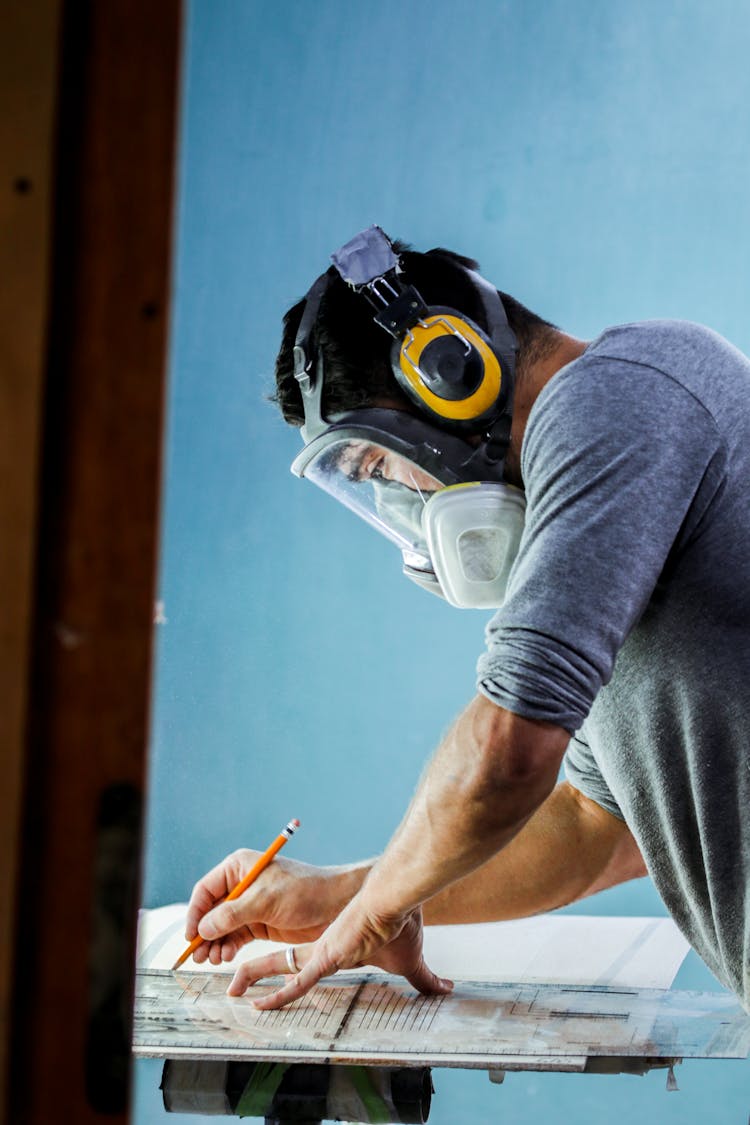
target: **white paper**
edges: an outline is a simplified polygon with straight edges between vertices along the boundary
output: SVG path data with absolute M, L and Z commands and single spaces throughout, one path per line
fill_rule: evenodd
M 425 958 L 432 971 L 455 980 L 490 980 L 520 983 L 572 984 L 635 988 L 669 988 L 690 946 L 670 918 L 577 916 L 552 914 L 505 922 L 425 927 Z M 140 913 L 137 968 L 141 969 L 170 969 L 187 945 L 184 934 L 185 904 L 176 904 Z M 230 972 L 238 961 L 253 959 L 283 947 L 276 943 L 256 940 L 244 947 L 233 963 L 221 967 Z M 197 966 L 190 959 L 184 968 L 194 971 L 217 971 L 217 967 L 207 963 Z

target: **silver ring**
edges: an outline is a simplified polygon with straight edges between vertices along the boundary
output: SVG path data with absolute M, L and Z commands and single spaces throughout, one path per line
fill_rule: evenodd
M 286 947 L 285 953 L 286 961 L 290 973 L 297 974 L 299 970 L 296 960 L 294 946 L 290 945 Z

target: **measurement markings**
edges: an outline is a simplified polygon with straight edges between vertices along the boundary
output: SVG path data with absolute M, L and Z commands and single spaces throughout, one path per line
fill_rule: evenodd
M 539 996 L 538 991 L 535 990 L 531 998 L 528 998 L 528 992 L 525 996 L 522 989 L 517 988 L 509 999 L 508 1016 L 514 1016 L 519 1015 L 519 1008 L 525 1009 L 524 1015 L 528 1013 Z
M 197 1003 L 200 998 L 204 993 L 209 980 L 206 974 L 191 975 L 184 983 L 175 1003 L 179 1004 L 188 1005 Z
M 362 1029 L 370 1029 L 374 1027 L 378 1027 L 384 1022 L 382 1018 L 385 1014 L 386 1022 L 389 1014 L 391 997 L 389 993 L 386 989 L 379 989 L 368 1003 L 361 1015 L 358 1026 Z
M 399 1031 L 403 1029 L 407 1020 L 410 1006 L 410 1002 L 406 996 L 400 996 L 395 1003 L 391 1026 L 394 1031 Z
M 430 999 L 423 1005 L 418 1018 L 414 1025 L 414 1031 L 424 1031 L 428 1029 L 434 1019 L 435 1015 L 441 1001 L 434 999 Z
M 371 1025 L 374 1029 L 389 1028 L 394 1015 L 399 1013 L 401 1009 L 398 998 L 396 998 L 390 989 L 383 988 L 381 994 L 375 1013 L 377 1018 L 371 1021 Z
M 614 1020 L 623 1022 L 627 1022 L 630 1017 L 628 1013 L 597 1012 L 591 1011 L 561 1010 L 552 1010 L 547 1013 L 547 1017 L 551 1019 L 560 1019 L 564 1020 L 575 1019 L 604 1020 Z
M 269 1010 L 259 1011 L 256 1018 L 258 1025 L 264 1028 L 270 1028 L 275 1029 L 285 1022 L 286 1010 L 283 1009 L 279 1010 Z
M 311 1014 L 304 1023 L 305 1028 L 313 1028 L 314 1038 L 322 1039 L 326 1030 L 331 1033 L 330 1023 L 332 1014 L 336 1007 L 341 989 L 327 989 L 310 995 L 322 997 L 322 1003 L 316 1010 L 316 1017 L 313 1021 Z
M 445 997 L 429 997 L 420 1012 L 418 1020 L 415 1026 L 415 1030 L 422 1031 L 428 1029 L 432 1023 Z
M 309 996 L 306 1002 L 297 1009 L 298 1016 L 297 1023 L 298 1027 L 306 1029 L 317 1024 L 321 1012 L 311 1000 Z
M 432 1025 L 446 998 L 444 995 L 433 999 L 420 1026 L 420 1030 L 427 1031 L 431 1029 Z
M 642 995 L 638 991 L 631 989 L 615 989 L 605 985 L 591 985 L 584 989 L 579 987 L 559 985 L 561 986 L 548 986 L 547 992 L 557 991 L 562 993 L 575 994 L 589 996 L 594 992 L 611 996 L 625 996 L 629 997 Z
M 420 996 L 419 998 L 410 1002 L 406 1020 L 402 1025 L 402 1029 L 408 1032 L 412 1030 L 419 1013 L 421 1007 L 424 1001 L 424 998 Z
M 344 1007 L 346 994 L 343 988 L 330 988 L 325 991 L 324 997 L 324 1002 L 320 1010 L 318 1025 L 322 1027 L 330 1024 L 336 1012 Z
M 370 1016 L 373 1003 L 373 997 L 371 997 L 363 1006 L 352 1012 L 350 1020 L 350 1030 L 359 1030 L 368 1025 L 368 1019 Z M 380 993 L 375 992 L 374 1002 L 376 1003 Z
M 336 1042 L 344 1032 L 355 1008 L 364 989 L 371 981 L 370 977 L 366 976 L 352 994 L 349 1004 L 337 1029 L 331 1041 L 331 1049 L 333 1050 Z
M 407 1030 L 411 1031 L 415 1029 L 417 1024 L 420 1022 L 423 1015 L 423 1009 L 433 1001 L 424 996 L 420 996 L 418 1000 L 414 1002 L 412 1011 Z
M 331 990 L 331 992 L 312 992 L 299 1020 L 300 1026 L 307 1028 L 319 1028 L 329 1021 L 332 1008 L 335 1004 L 336 994 L 341 990 Z

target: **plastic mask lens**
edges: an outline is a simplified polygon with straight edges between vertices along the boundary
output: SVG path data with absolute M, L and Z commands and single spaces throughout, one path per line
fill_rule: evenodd
M 415 463 L 384 447 L 365 440 L 342 439 L 327 446 L 305 469 L 305 476 L 360 516 L 404 550 L 420 556 L 427 562 L 429 558 L 421 523 L 422 511 L 429 498 L 444 486 Z

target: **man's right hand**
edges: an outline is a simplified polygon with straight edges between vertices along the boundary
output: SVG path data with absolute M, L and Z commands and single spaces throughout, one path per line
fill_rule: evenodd
M 193 888 L 186 918 L 186 938 L 189 942 L 199 933 L 206 939 L 193 955 L 195 962 L 200 963 L 209 959 L 213 965 L 232 960 L 242 946 L 256 938 L 294 944 L 314 941 L 341 911 L 360 888 L 372 866 L 372 862 L 336 867 L 320 867 L 277 857 L 239 899 L 227 902 L 223 901 L 262 853 L 248 849 L 239 849 L 206 874 Z

